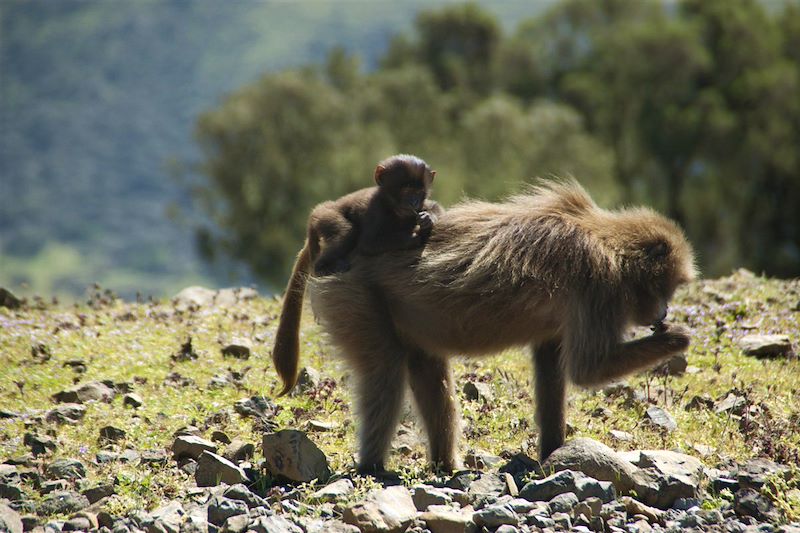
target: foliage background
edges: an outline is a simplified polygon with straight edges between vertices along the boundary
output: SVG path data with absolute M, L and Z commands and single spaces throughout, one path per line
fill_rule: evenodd
M 213 284 L 260 282 L 266 290 L 279 289 L 302 239 L 305 216 L 314 203 L 369 184 L 374 162 L 396 151 L 416 152 L 439 170 L 435 194 L 447 206 L 465 195 L 497 199 L 539 176 L 575 174 L 602 204 L 648 203 L 680 221 L 697 247 L 704 275 L 715 276 L 740 266 L 777 276 L 799 276 L 800 264 L 800 46 L 800 3 L 746 0 L 501 2 L 299 2 L 59 2 L 2 0 L 0 14 L 0 284 L 48 294 L 78 294 L 94 279 L 129 296 L 137 290 L 163 296 L 192 281 Z

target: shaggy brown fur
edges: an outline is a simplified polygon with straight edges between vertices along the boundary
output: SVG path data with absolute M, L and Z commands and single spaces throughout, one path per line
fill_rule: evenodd
M 377 165 L 374 176 L 376 186 L 359 190 L 335 200 L 322 203 L 316 206 L 309 217 L 306 242 L 296 261 L 287 287 L 273 351 L 273 361 L 285 384 L 280 396 L 286 393 L 295 385 L 299 350 L 299 328 L 306 282 L 311 265 L 316 276 L 325 276 L 350 269 L 349 256 L 355 251 L 363 255 L 376 255 L 391 250 L 417 249 L 424 245 L 430 234 L 433 225 L 443 211 L 437 203 L 427 198 L 435 173 L 422 159 L 411 155 L 399 154 L 383 160 Z
M 631 325 L 650 325 L 664 320 L 667 304 L 677 286 L 695 277 L 692 249 L 677 225 L 647 208 L 610 211 L 599 208 L 576 182 L 549 183 L 503 203 L 467 202 L 455 207 L 439 220 L 423 252 L 391 252 L 377 257 L 357 257 L 350 272 L 311 280 L 309 291 L 316 314 L 353 369 L 360 420 L 360 467 L 365 470 L 382 469 L 401 405 L 405 387 L 409 383 L 428 433 L 431 461 L 449 470 L 457 466 L 458 417 L 452 376 L 446 356 L 453 354 L 483 355 L 522 345 L 531 346 L 536 370 L 537 418 L 540 428 L 540 453 L 542 460 L 563 443 L 566 381 L 591 387 L 651 366 L 687 348 L 690 336 L 685 328 L 665 323 L 650 336 L 626 342 L 623 335 Z

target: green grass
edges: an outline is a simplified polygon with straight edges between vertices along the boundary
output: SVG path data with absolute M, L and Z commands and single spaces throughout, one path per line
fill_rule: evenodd
M 128 432 L 115 449 L 157 450 L 170 447 L 174 432 L 185 425 L 199 426 L 207 438 L 214 429 L 257 445 L 255 462 L 260 461 L 260 435 L 250 421 L 233 412 L 235 400 L 259 394 L 271 399 L 279 384 L 268 357 L 281 304 L 273 298 L 244 302 L 234 308 L 179 312 L 168 302 L 135 304 L 114 300 L 104 304 L 94 297 L 91 304 L 0 311 L 0 408 L 35 415 L 55 406 L 50 396 L 79 382 L 108 379 L 132 384 L 145 403 L 139 410 L 124 408 L 120 395 L 111 403 L 90 403 L 84 421 L 74 426 L 52 426 L 43 422 L 36 432 L 53 431 L 59 450 L 42 460 L 45 465 L 56 457 L 80 458 L 90 470 L 86 485 L 117 480 L 117 494 L 105 505 L 116 515 L 137 508 L 154 508 L 164 499 L 181 497 L 194 482 L 171 461 L 164 467 L 93 465 L 100 428 L 111 424 Z M 720 280 L 697 282 L 679 292 L 671 309 L 672 320 L 689 325 L 695 337 L 687 356 L 697 371 L 673 378 L 644 373 L 626 381 L 676 417 L 679 429 L 665 436 L 642 422 L 646 405 L 608 397 L 601 391 L 571 390 L 568 419 L 574 436 L 592 437 L 617 449 L 678 448 L 698 457 L 708 466 L 765 455 L 787 465 L 797 461 L 800 437 L 800 359 L 760 360 L 743 355 L 735 342 L 744 333 L 788 333 L 796 350 L 800 349 L 800 282 L 765 279 L 742 274 Z M 530 357 L 520 350 L 492 357 L 456 361 L 454 371 L 458 381 L 464 424 L 462 452 L 473 449 L 499 454 L 526 453 L 535 457 L 537 432 L 533 420 Z M 345 367 L 307 312 L 302 333 L 302 364 L 318 368 L 329 382 L 317 391 L 275 400 L 280 409 L 275 418 L 280 428 L 304 428 L 309 419 L 336 422 L 336 429 L 309 434 L 329 458 L 333 471 L 340 474 L 352 467 L 355 448 L 355 425 Z M 684 407 L 694 395 L 707 394 L 716 399 L 734 388 L 745 392 L 749 403 L 761 408 L 751 429 L 743 431 L 735 418 L 710 411 L 686 411 Z M 394 452 L 389 466 L 400 471 L 407 482 L 430 480 L 433 474 L 425 468 L 424 441 L 418 442 L 407 457 Z M 26 454 L 24 420 L 0 420 L 0 459 Z M 488 382 L 495 396 L 490 405 L 465 401 L 459 388 L 467 378 Z M 794 486 L 775 485 L 775 498 L 790 516 L 800 516 L 800 499 Z M 236 337 L 252 341 L 254 354 L 246 361 L 223 357 L 220 348 Z M 207 389 L 211 377 L 231 371 L 247 371 L 240 388 Z M 196 361 L 173 362 L 171 357 L 189 335 L 200 356 Z M 164 385 L 164 378 L 173 371 L 195 380 L 196 386 L 177 388 Z M 32 344 L 46 344 L 53 357 L 42 364 L 30 357 Z M 64 363 L 77 358 L 86 362 L 86 373 L 78 376 Z M 614 428 L 633 434 L 631 442 L 615 442 L 608 434 Z M 204 426 L 205 419 L 223 410 L 230 414 L 219 423 Z M 415 426 L 410 408 L 403 417 L 403 426 Z M 692 446 L 700 443 L 712 451 L 703 457 Z M 609 409 L 608 418 L 592 416 L 596 408 Z M 369 481 L 361 480 L 356 496 L 369 488 Z M 40 497 L 32 487 L 25 487 L 33 499 Z

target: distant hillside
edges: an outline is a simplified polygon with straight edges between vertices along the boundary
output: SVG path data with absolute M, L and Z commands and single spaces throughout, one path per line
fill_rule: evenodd
M 285 2 L 149 1 L 135 2 L 4 0 L 0 5 L 0 259 L 0 283 L 23 293 L 80 295 L 93 280 L 131 297 L 135 290 L 162 296 L 191 281 L 219 285 L 230 281 L 226 272 L 211 272 L 196 256 L 191 225 L 200 216 L 192 209 L 185 188 L 173 177 L 174 161 L 192 161 L 196 154 L 191 134 L 197 114 L 218 102 L 222 96 L 268 70 L 321 61 L 334 44 L 360 54 L 367 69 L 374 65 L 393 34 L 407 29 L 420 7 L 434 7 L 446 2 Z M 485 2 L 508 27 L 548 6 L 551 0 Z M 245 274 L 238 282 L 249 282 Z

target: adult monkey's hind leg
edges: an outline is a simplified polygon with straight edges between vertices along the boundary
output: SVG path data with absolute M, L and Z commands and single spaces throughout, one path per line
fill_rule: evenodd
M 565 406 L 566 386 L 565 377 L 561 362 L 560 343 L 556 341 L 549 341 L 533 347 L 533 353 L 535 377 L 536 407 L 536 419 L 538 423 L 540 432 L 539 442 L 540 454 L 540 460 L 544 461 L 550 454 L 564 443 L 565 433 Z
M 447 359 L 431 356 L 418 350 L 410 353 L 407 360 L 410 385 L 419 411 L 424 422 L 429 442 L 430 461 L 436 467 L 446 471 L 454 471 L 458 466 L 458 461 L 456 457 L 459 426 L 459 414 L 456 404 L 452 373 Z

